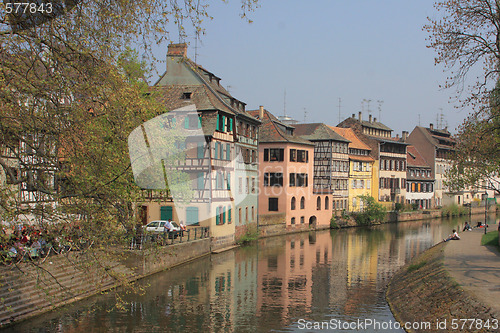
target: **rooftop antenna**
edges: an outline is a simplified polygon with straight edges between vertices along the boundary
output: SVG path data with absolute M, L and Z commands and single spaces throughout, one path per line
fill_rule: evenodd
M 307 112 L 306 108 L 303 108 L 304 112 L 304 121 L 302 122 L 306 123 L 307 113 Z
M 338 118 L 338 122 L 340 125 L 341 119 L 341 98 L 337 99 L 339 100 L 338 107 L 339 111 Z
M 368 114 L 371 114 L 370 106 L 370 102 L 373 100 L 368 99 L 364 99 L 364 100 L 367 104 L 367 110 Z
M 381 107 L 384 102 L 383 100 L 377 100 L 378 106 L 378 110 L 379 116 L 378 118 L 380 123 L 381 119 Z
M 364 114 L 364 104 L 366 100 L 367 99 L 363 99 L 361 103 L 361 110 Z

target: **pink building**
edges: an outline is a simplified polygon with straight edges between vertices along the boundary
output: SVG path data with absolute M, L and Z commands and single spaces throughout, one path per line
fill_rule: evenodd
M 314 158 L 314 143 L 294 135 L 292 126 L 281 123 L 276 117 L 262 108 L 248 113 L 262 121 L 259 136 L 259 195 L 258 199 L 259 207 L 259 226 L 262 234 L 277 234 L 288 231 L 312 228 L 328 228 L 332 214 L 331 195 L 314 195 L 313 190 Z

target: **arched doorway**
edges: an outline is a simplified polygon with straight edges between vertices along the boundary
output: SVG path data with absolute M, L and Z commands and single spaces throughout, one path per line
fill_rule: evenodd
M 311 216 L 309 219 L 309 226 L 316 226 L 316 222 L 317 220 L 316 216 Z

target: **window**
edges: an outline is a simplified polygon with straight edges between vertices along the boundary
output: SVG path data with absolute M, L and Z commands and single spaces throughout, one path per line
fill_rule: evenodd
M 292 217 L 291 220 L 291 224 L 295 224 L 295 219 L 296 221 L 295 217 Z
M 296 208 L 296 198 L 294 197 L 292 197 L 291 202 L 291 210 L 295 210 Z
M 283 186 L 283 174 L 281 173 L 265 173 L 264 176 L 264 186 Z
M 290 173 L 289 176 L 289 186 L 292 187 L 296 186 L 295 183 L 296 178 L 296 174 L 294 173 Z
M 217 116 L 216 130 L 219 131 L 223 132 L 225 129 L 226 117 L 219 114 Z
M 253 205 L 251 209 L 252 209 L 252 221 L 256 220 L 255 219 L 255 208 Z
M 318 195 L 317 200 L 317 210 L 321 210 L 321 199 Z
M 269 211 L 278 211 L 278 198 L 270 198 L 268 199 Z
M 255 179 L 253 176 L 251 179 L 251 193 L 255 193 L 256 187 Z
M 279 148 L 277 149 L 269 149 L 269 161 L 283 161 L 284 159 L 284 149 Z
M 242 194 L 243 181 L 241 176 L 240 178 L 239 176 L 238 183 L 238 193 L 241 194 Z
M 191 99 L 192 93 L 190 92 L 185 92 L 183 93 L 181 98 L 185 100 L 187 100 Z
M 249 181 L 249 177 L 246 177 L 246 184 L 245 193 L 248 194 L 249 194 L 250 185 Z
M 301 187 L 307 187 L 308 185 L 308 175 L 303 173 L 298 173 L 300 174 L 296 174 L 296 186 Z
M 298 150 L 297 153 L 297 162 L 308 162 L 308 151 L 304 150 Z
M 300 221 L 301 224 L 304 224 L 305 221 L 304 216 L 301 216 Z
M 295 149 L 290 149 L 290 161 L 293 162 L 297 161 L 297 150 Z
M 325 197 L 325 210 L 328 210 L 329 208 L 329 201 L 328 197 Z
M 305 209 L 305 199 L 306 198 L 302 197 L 300 203 L 300 209 Z

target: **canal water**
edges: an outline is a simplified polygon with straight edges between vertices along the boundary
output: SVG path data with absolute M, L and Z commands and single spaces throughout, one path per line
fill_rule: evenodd
M 202 258 L 141 280 L 138 284 L 146 288 L 142 295 L 112 292 L 93 297 L 6 329 L 12 332 L 204 332 L 311 332 L 331 331 L 402 332 L 397 326 L 384 297 L 385 289 L 392 275 L 414 256 L 439 242 L 455 228 L 463 225 L 466 219 L 448 219 L 383 225 L 373 227 L 300 233 L 259 240 L 257 244 Z M 118 295 L 126 302 L 124 308 L 118 310 L 115 306 Z M 471 220 L 482 220 L 480 216 Z

